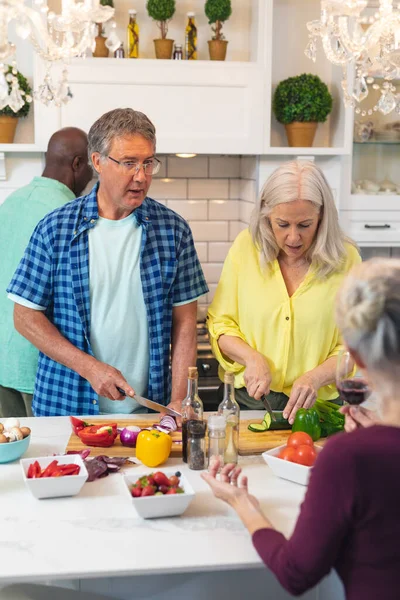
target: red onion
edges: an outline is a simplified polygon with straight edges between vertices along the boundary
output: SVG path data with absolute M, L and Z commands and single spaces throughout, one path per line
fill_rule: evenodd
M 168 434 L 173 432 L 177 429 L 177 425 L 174 417 L 169 415 L 165 415 L 161 417 L 160 422 L 153 425 L 153 428 L 165 433 L 169 433 Z
M 123 429 L 120 433 L 120 440 L 122 445 L 129 447 L 136 447 L 136 443 L 138 435 L 142 429 L 137 426 L 128 426 Z

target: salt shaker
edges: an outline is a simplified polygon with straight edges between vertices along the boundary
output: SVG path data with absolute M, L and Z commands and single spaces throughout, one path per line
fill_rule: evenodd
M 224 465 L 225 439 L 226 431 L 226 418 L 222 415 L 211 415 L 208 419 L 208 465 L 210 469 L 211 463 L 217 459 L 219 460 L 220 468 Z
M 203 421 L 197 420 L 189 420 L 188 423 L 187 459 L 189 468 L 193 470 L 202 470 L 206 468 L 206 452 L 205 439 L 206 425 Z

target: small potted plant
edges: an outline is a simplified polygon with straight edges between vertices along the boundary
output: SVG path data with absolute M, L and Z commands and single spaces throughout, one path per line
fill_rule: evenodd
M 26 117 L 29 112 L 32 99 L 32 90 L 27 80 L 23 75 L 10 65 L 5 67 L 3 72 L 0 70 L 0 78 L 4 77 L 8 87 L 8 95 L 0 99 L 0 143 L 13 143 L 16 129 L 18 123 L 18 119 Z
M 109 56 L 109 50 L 106 44 L 107 38 L 103 35 L 104 31 L 103 27 L 103 23 L 96 23 L 97 29 L 97 35 L 95 38 L 95 48 L 93 52 L 93 57 L 104 57 L 104 58 Z M 100 0 L 100 6 L 108 6 L 114 8 L 113 0 Z
M 222 31 L 223 23 L 228 20 L 232 13 L 231 0 L 207 0 L 205 6 L 205 13 L 211 26 L 213 34 L 212 40 L 208 41 L 210 58 L 212 60 L 225 60 L 228 42 L 224 38 Z
M 156 58 L 161 59 L 171 59 L 174 40 L 170 39 L 167 39 L 168 27 L 168 21 L 171 20 L 175 12 L 175 0 L 147 0 L 147 11 L 150 17 L 157 22 L 161 32 L 161 39 L 154 39 Z
M 292 77 L 280 82 L 275 91 L 273 102 L 273 110 L 277 120 L 285 126 L 289 147 L 312 147 L 318 122 L 325 122 L 332 109 L 332 97 L 326 85 L 318 76 L 310 74 L 303 74 L 298 76 Z

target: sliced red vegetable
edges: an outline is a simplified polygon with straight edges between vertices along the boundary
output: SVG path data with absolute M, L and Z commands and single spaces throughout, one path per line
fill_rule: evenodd
M 70 416 L 70 420 L 72 428 L 74 432 L 74 433 L 78 435 L 78 432 L 84 428 L 87 427 L 91 426 L 91 424 L 84 421 L 76 417 Z
M 173 432 L 177 430 L 177 426 L 176 421 L 174 417 L 170 415 L 165 415 L 161 418 L 159 423 L 154 424 L 152 428 L 168 434 Z
M 58 462 L 57 460 L 53 460 L 41 473 L 41 476 L 42 478 L 47 477 L 51 477 L 56 470 L 57 468 Z
M 124 457 L 110 457 L 103 455 L 96 456 L 98 457 L 89 458 L 84 461 L 89 475 L 87 482 L 91 482 L 99 478 L 107 476 L 110 473 L 119 471 L 127 459 Z

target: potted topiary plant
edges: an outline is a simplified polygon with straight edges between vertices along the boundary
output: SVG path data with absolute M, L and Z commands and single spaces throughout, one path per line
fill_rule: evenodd
M 278 121 L 285 125 L 289 146 L 294 147 L 312 147 L 318 122 L 325 122 L 332 109 L 332 97 L 326 85 L 318 76 L 310 74 L 303 74 L 298 76 L 291 77 L 279 83 L 275 91 L 273 102 L 273 110 Z
M 161 32 L 161 39 L 154 39 L 156 58 L 161 59 L 171 59 L 174 40 L 167 39 L 168 27 L 168 21 L 171 20 L 175 12 L 175 0 L 147 0 L 147 11 L 150 17 L 157 22 Z
M 213 36 L 212 40 L 208 41 L 210 57 L 211 60 L 225 60 L 228 42 L 224 39 L 224 35 L 222 33 L 222 26 L 225 21 L 229 19 L 232 11 L 231 4 L 231 0 L 207 0 L 205 6 L 205 13 L 212 28 Z
M 0 95 L 0 143 L 12 143 L 14 140 L 15 133 L 19 118 L 23 118 L 27 116 L 29 112 L 32 99 L 32 90 L 27 80 L 23 75 L 10 65 L 5 67 L 4 71 L 0 70 L 0 82 L 5 80 L 8 87 L 8 93 Z M 5 89 L 5 85 L 0 88 L 0 90 Z
M 95 57 L 109 57 L 109 50 L 106 45 L 107 38 L 103 35 L 104 31 L 102 23 L 96 23 L 97 29 L 97 35 L 95 38 L 95 44 L 96 42 L 95 48 L 92 54 L 94 58 Z M 112 8 L 114 8 L 113 0 L 100 0 L 100 5 L 105 6 L 109 6 Z

